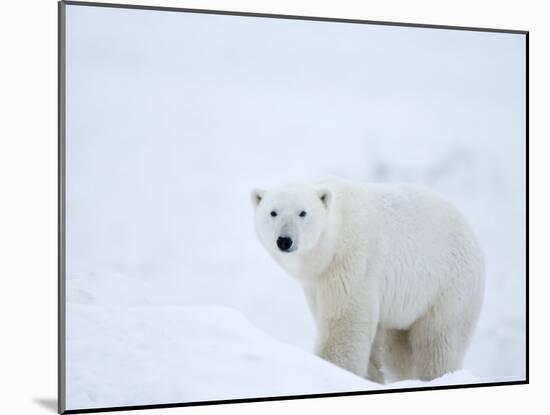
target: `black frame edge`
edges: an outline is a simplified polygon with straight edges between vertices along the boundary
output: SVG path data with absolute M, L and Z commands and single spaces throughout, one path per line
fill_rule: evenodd
M 529 68 L 530 68 L 529 61 L 530 57 L 529 42 L 529 32 L 525 32 L 525 69 L 526 73 L 525 84 L 525 115 L 526 163 L 526 193 L 525 195 L 526 199 L 525 204 L 526 202 L 526 245 L 525 249 L 526 261 L 526 305 L 525 317 L 526 321 L 525 342 L 526 346 L 525 369 L 526 382 L 529 383 L 529 299 L 530 295 L 529 294 L 529 138 L 530 130 L 529 126 L 530 122 L 530 117 L 529 100 L 530 96 L 529 91 L 530 87 Z
M 65 89 L 65 2 L 58 2 L 58 384 L 57 397 L 58 413 L 65 413 L 66 384 L 65 369 L 65 342 L 66 338 L 65 323 L 65 306 L 66 302 L 65 291 L 65 201 Z
M 395 26 L 417 28 L 474 31 L 516 34 L 527 34 L 528 30 L 519 30 L 492 28 L 471 27 L 448 25 L 439 25 L 415 23 L 384 21 L 375 21 L 359 19 L 338 18 L 314 16 L 293 15 L 279 14 L 247 12 L 223 10 L 207 9 L 184 8 L 161 6 L 135 5 L 124 3 L 113 3 L 91 2 L 72 0 L 64 0 L 65 5 L 101 7 L 142 10 L 150 10 L 172 12 L 182 12 L 204 14 L 227 15 L 245 17 L 253 17 L 283 19 L 296 20 L 318 21 L 338 23 L 366 24 L 386 26 Z
M 391 389 L 386 389 L 366 391 L 303 395 L 276 396 L 272 397 L 256 398 L 248 398 L 224 400 L 202 401 L 182 403 L 175 403 L 127 406 L 79 409 L 64 410 L 63 414 L 75 414 L 105 412 L 130 411 L 135 410 L 160 409 L 200 406 L 205 406 L 225 404 L 237 404 L 257 402 L 264 402 L 288 400 L 312 399 L 370 395 L 394 393 L 434 391 L 441 390 L 452 390 L 485 387 L 502 386 L 511 386 L 528 384 L 527 380 L 521 380 L 517 381 L 480 383 L 453 385 L 433 386 Z

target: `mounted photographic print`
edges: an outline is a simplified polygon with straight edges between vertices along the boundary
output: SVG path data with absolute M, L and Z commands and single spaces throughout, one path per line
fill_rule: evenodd
M 345 395 L 528 383 L 527 332 L 527 76 L 528 32 L 517 31 L 78 2 L 59 2 L 60 170 L 59 411 L 65 413 Z

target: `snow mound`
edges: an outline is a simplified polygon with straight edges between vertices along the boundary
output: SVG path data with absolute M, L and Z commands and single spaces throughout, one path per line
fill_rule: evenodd
M 296 347 L 276 341 L 257 329 L 238 311 L 223 307 L 155 306 L 145 307 L 123 306 L 102 306 L 86 304 L 67 304 L 67 328 L 70 335 L 67 339 L 67 409 L 73 409 L 188 402 L 358 391 L 387 388 L 464 383 L 471 383 L 476 380 L 464 372 L 447 375 L 433 382 L 408 381 L 382 386 L 356 376 Z

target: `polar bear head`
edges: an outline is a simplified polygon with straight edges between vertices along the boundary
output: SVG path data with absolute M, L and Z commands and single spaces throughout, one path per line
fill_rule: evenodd
M 290 255 L 298 255 L 308 252 L 318 245 L 328 225 L 328 217 L 332 199 L 332 192 L 325 188 L 306 185 L 292 185 L 270 190 L 255 189 L 252 193 L 252 202 L 255 209 L 255 226 L 259 239 L 267 250 L 274 256 L 279 258 Z

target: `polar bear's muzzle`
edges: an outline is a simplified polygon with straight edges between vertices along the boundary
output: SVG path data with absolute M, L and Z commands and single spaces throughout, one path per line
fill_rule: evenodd
M 294 243 L 294 242 L 290 237 L 286 236 L 279 236 L 276 242 L 277 246 L 281 251 L 286 252 L 291 252 L 295 250 Z

